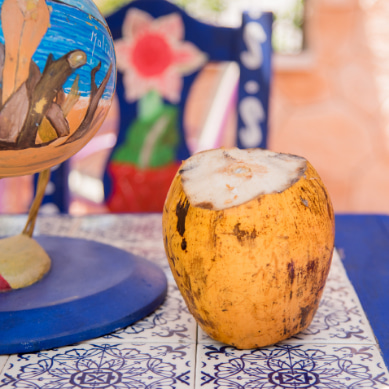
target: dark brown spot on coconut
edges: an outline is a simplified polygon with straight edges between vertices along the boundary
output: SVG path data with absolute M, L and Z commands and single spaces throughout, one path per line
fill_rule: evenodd
M 238 223 L 234 226 L 233 233 L 236 237 L 240 243 L 242 243 L 246 240 L 254 240 L 257 236 L 257 232 L 255 229 L 255 227 L 250 233 L 249 231 L 241 230 L 240 227 L 241 223 Z
M 300 324 L 301 328 L 305 328 L 309 323 L 308 324 L 308 319 L 314 307 L 314 305 L 307 305 L 309 306 L 301 307 L 300 310 Z
M 237 238 L 240 242 L 243 239 L 246 233 L 245 231 L 241 230 L 240 229 L 240 223 L 237 223 L 234 227 L 233 233 Z
M 197 203 L 196 207 L 204 209 L 212 210 L 214 207 L 214 205 L 210 202 L 202 202 L 198 204 Z
M 223 151 L 223 157 L 227 159 L 235 161 L 236 159 L 230 155 L 227 151 Z
M 209 312 L 205 310 L 203 310 L 202 313 L 202 315 L 198 312 L 197 311 L 191 312 L 200 325 L 201 326 L 207 328 L 214 328 L 216 327 L 214 323 L 209 319 Z
M 189 202 L 185 199 L 183 202 L 181 201 L 177 204 L 176 208 L 177 224 L 177 230 L 180 235 L 183 236 L 185 232 L 185 223 L 187 214 L 190 206 Z
M 182 281 L 183 289 L 181 289 L 181 293 L 182 293 L 187 304 L 188 308 L 191 312 L 196 308 L 192 286 L 191 279 L 187 272 L 184 271 L 182 275 Z
M 193 291 L 193 295 L 195 299 L 199 300 L 201 297 L 202 292 L 200 288 L 196 288 L 198 289 L 195 291 Z
M 168 257 L 174 266 L 177 259 L 174 254 L 170 244 L 172 242 L 168 240 L 167 235 L 165 237 L 165 244 L 164 244 L 166 251 L 166 253 Z
M 291 284 L 294 282 L 295 276 L 295 268 L 293 260 L 289 263 L 288 262 L 287 268 L 288 266 L 288 273 Z
M 308 273 L 314 273 L 316 270 L 317 266 L 317 262 L 314 260 L 312 260 L 308 262 L 306 268 Z

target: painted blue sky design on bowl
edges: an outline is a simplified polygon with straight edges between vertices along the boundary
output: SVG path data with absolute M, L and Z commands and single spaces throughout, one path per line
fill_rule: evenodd
M 91 14 L 102 23 L 105 24 L 107 23 L 96 6 L 93 1 L 89 0 L 59 0 L 60 2 L 65 3 L 71 6 L 76 7 L 90 14 Z
M 111 76 L 104 93 L 103 98 L 109 98 L 114 94 L 116 79 L 116 73 L 115 58 L 113 42 L 105 21 L 94 4 L 88 0 L 75 0 L 53 1 L 46 0 L 46 4 L 50 7 L 50 26 L 40 44 L 32 59 L 38 66 L 42 72 L 45 66 L 49 54 L 52 53 L 55 60 L 67 53 L 74 50 L 83 50 L 87 56 L 87 63 L 70 76 L 64 86 L 65 92 L 69 92 L 75 78 L 78 74 L 80 76 L 79 85 L 81 95 L 85 97 L 89 96 L 91 85 L 91 72 L 101 61 L 101 69 L 96 73 L 95 82 L 99 86 L 107 72 L 111 63 L 114 64 L 113 70 Z M 0 21 L 0 42 L 4 44 L 4 38 Z M 0 6 L 2 6 L 4 0 L 0 0 Z

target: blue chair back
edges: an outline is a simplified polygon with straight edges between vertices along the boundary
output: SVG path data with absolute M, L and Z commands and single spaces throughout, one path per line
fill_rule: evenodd
M 238 116 L 236 145 L 241 148 L 261 147 L 266 149 L 268 132 L 268 115 L 271 74 L 271 52 L 272 13 L 253 14 L 247 13 L 242 14 L 242 25 L 238 28 L 230 28 L 211 25 L 198 21 L 170 2 L 163 0 L 138 0 L 122 7 L 106 19 L 115 42 L 121 42 L 117 45 L 118 67 L 116 92 L 120 108 L 120 121 L 117 142 L 109 161 L 104 180 L 104 186 L 108 206 L 111 212 L 160 212 L 172 179 L 182 161 L 190 156 L 184 128 L 184 111 L 191 88 L 199 72 L 209 62 L 231 61 L 238 64 L 240 72 L 238 91 Z M 134 70 L 128 71 L 121 69 L 120 63 L 123 59 L 122 48 L 127 44 L 128 55 L 136 52 L 132 45 L 137 38 L 140 42 L 143 31 L 136 37 L 137 24 L 146 23 L 149 29 L 148 33 L 162 30 L 168 26 L 161 27 L 172 14 L 180 19 L 184 30 L 182 41 L 189 42 L 206 58 L 196 70 L 182 77 L 182 89 L 176 102 L 169 101 L 169 96 L 162 96 L 166 117 L 166 131 L 160 135 L 160 146 L 156 145 L 154 155 L 159 154 L 160 160 L 151 161 L 147 166 L 142 166 L 141 157 L 137 158 L 139 148 L 146 149 L 145 145 L 148 141 L 147 131 L 156 132 L 161 116 L 153 121 L 142 120 L 140 111 L 154 104 L 153 97 L 129 98 L 131 84 L 126 77 L 136 77 Z M 165 142 L 169 143 L 170 153 L 163 149 Z M 132 20 L 133 26 L 128 22 L 131 12 L 135 15 Z M 171 157 L 163 158 L 163 152 Z M 171 107 L 176 110 L 169 114 Z M 169 136 L 169 125 L 171 132 Z

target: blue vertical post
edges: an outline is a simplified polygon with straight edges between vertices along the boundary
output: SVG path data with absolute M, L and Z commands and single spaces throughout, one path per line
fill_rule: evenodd
M 242 18 L 241 36 L 238 60 L 239 64 L 241 81 L 239 88 L 238 124 L 237 145 L 241 148 L 267 147 L 269 102 L 270 84 L 272 76 L 271 65 L 272 48 L 271 41 L 273 16 L 270 12 L 260 13 L 252 13 L 244 12 Z

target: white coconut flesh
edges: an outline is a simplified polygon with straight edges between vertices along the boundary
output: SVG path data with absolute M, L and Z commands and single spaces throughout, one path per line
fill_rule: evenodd
M 240 149 L 236 148 L 228 149 L 222 148 L 201 152 L 192 156 L 184 162 L 179 172 L 184 192 L 192 206 L 215 210 L 221 210 L 241 205 L 261 195 L 283 192 L 296 182 L 303 176 L 306 169 L 306 159 L 298 156 L 261 149 Z

